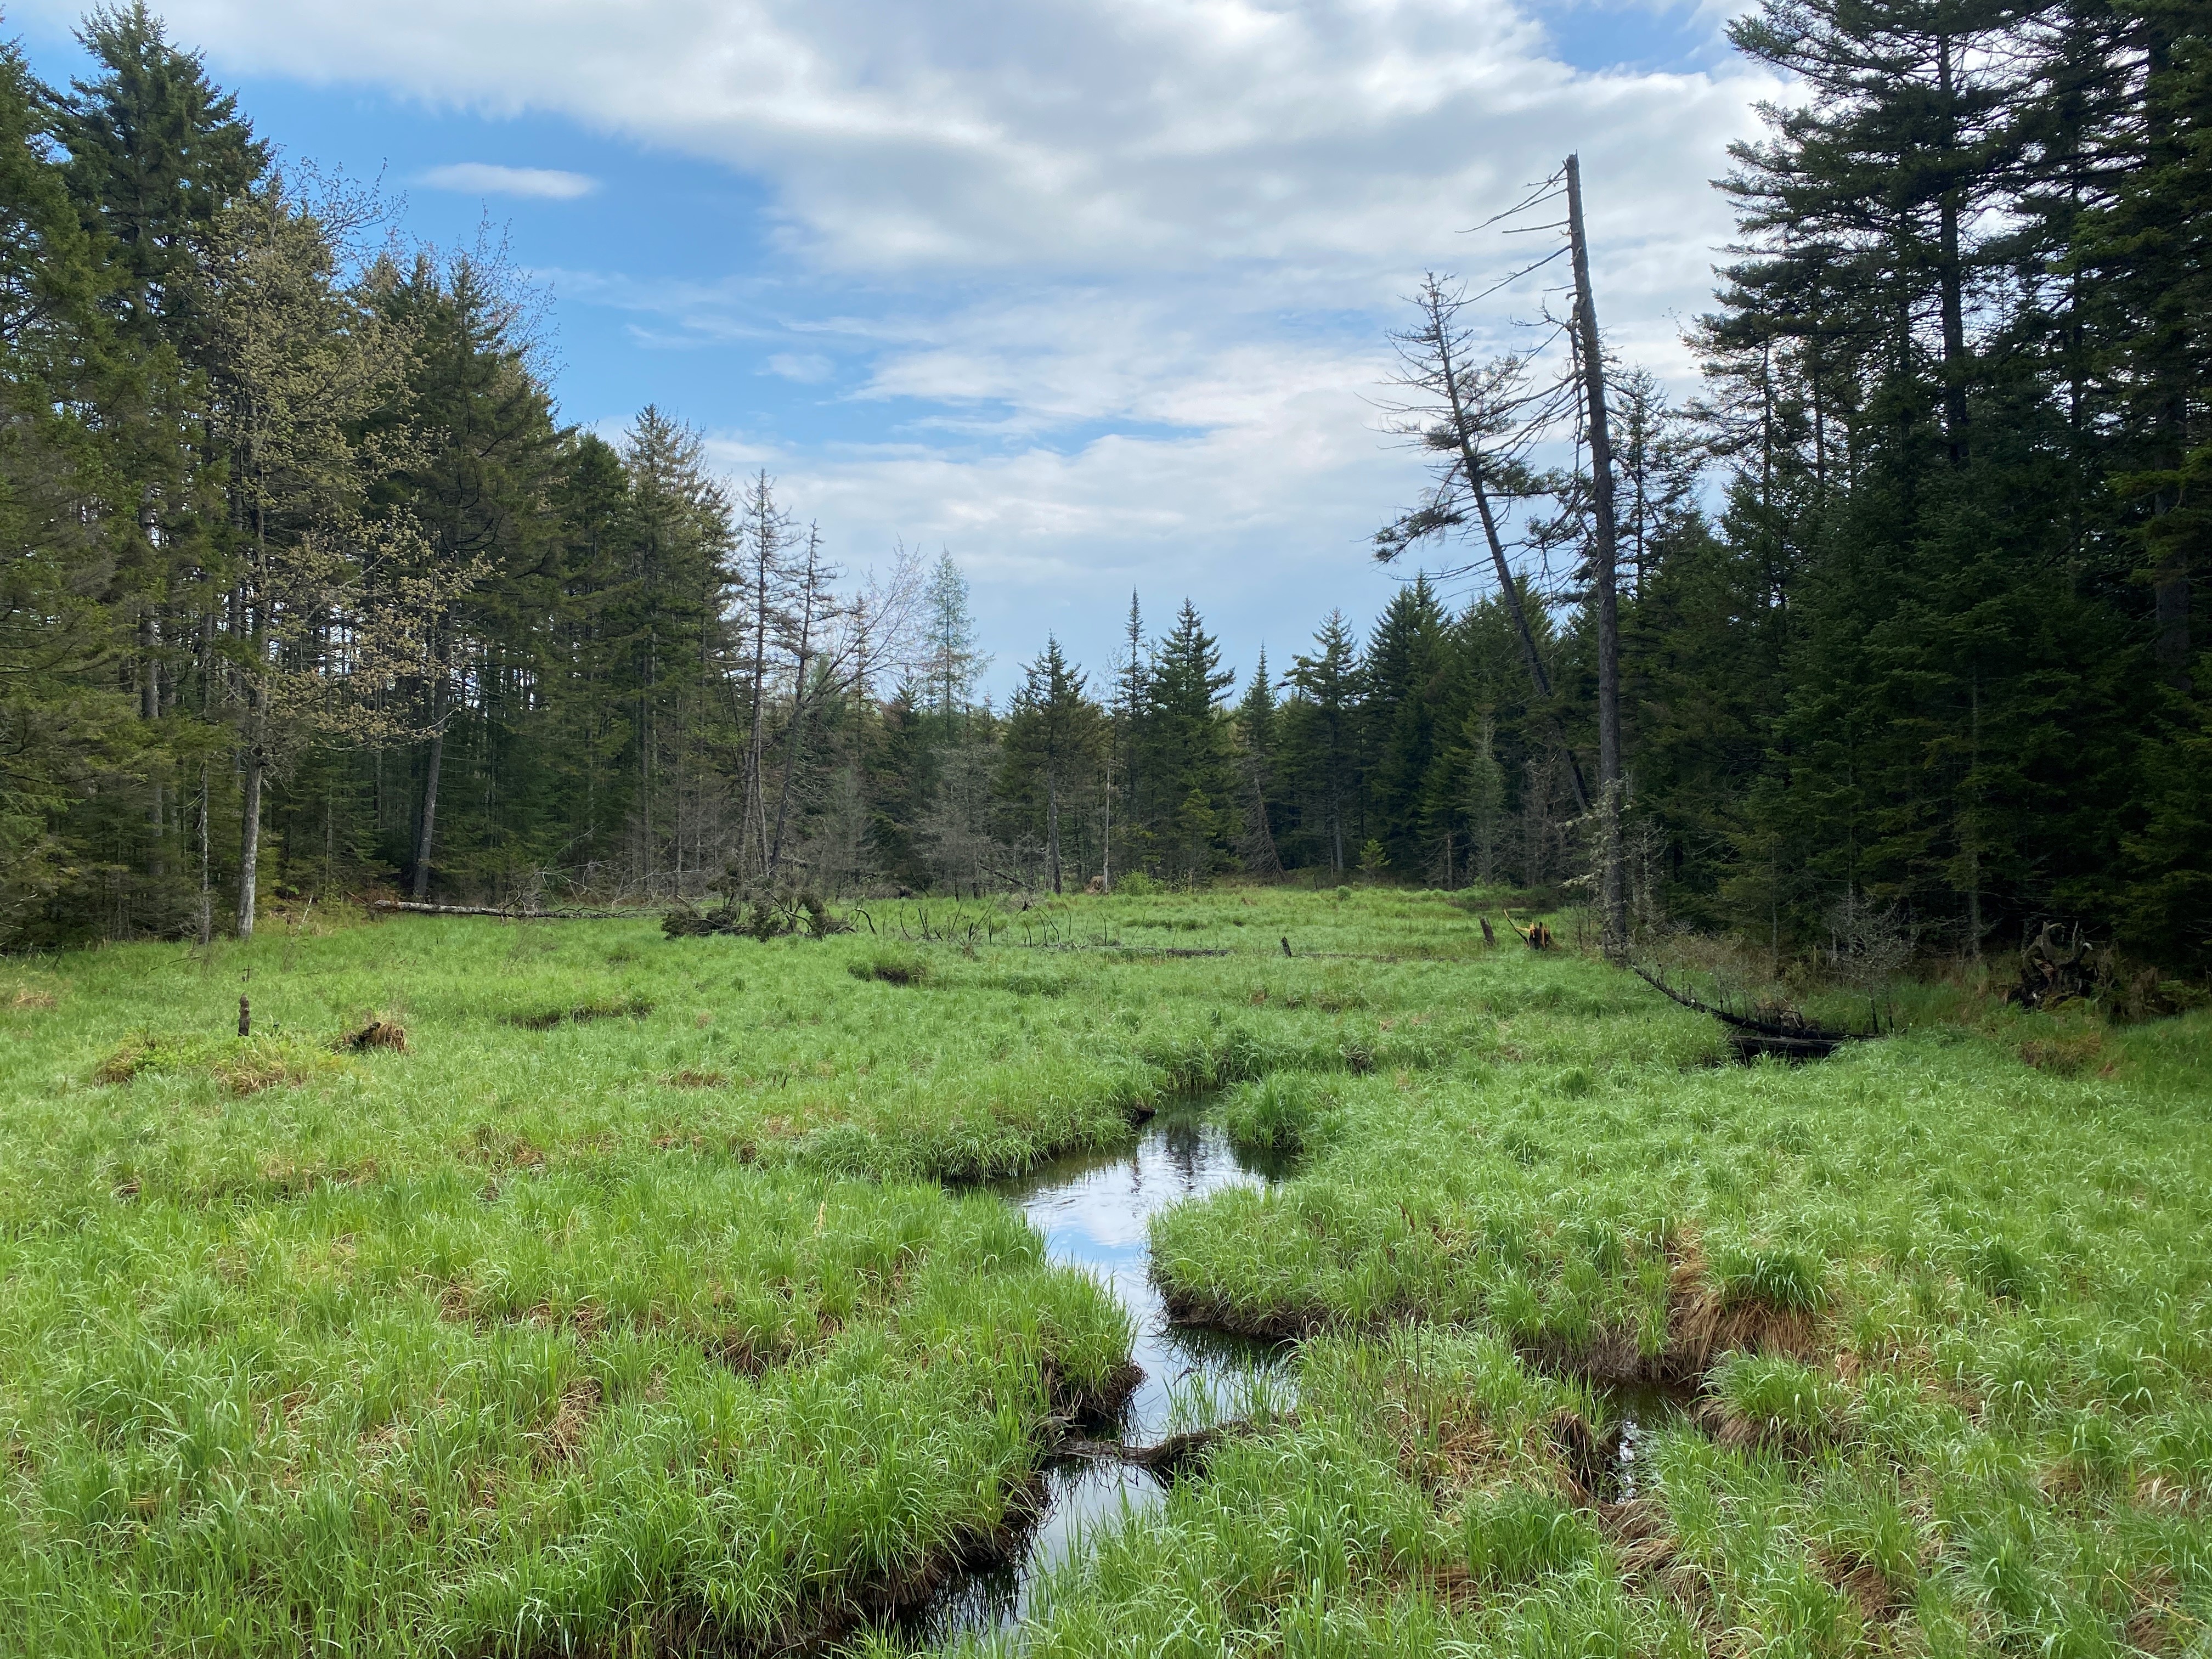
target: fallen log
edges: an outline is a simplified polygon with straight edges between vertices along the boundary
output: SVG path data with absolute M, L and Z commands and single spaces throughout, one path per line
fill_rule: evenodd
M 398 900 L 374 900 L 368 905 L 370 910 L 414 914 L 479 917 L 507 920 L 551 921 L 614 919 L 638 916 L 647 913 L 625 909 L 579 909 L 544 910 L 512 907 L 462 906 Z
M 1729 1028 L 1729 1040 L 1745 1059 L 1765 1054 L 1795 1060 L 1826 1058 L 1845 1042 L 1866 1040 L 1878 1032 L 1857 1033 L 1818 1027 L 1791 1009 L 1775 1019 L 1761 1019 L 1714 1006 L 1686 992 L 1680 991 L 1644 968 L 1632 964 L 1632 972 L 1679 1005 L 1715 1018 Z

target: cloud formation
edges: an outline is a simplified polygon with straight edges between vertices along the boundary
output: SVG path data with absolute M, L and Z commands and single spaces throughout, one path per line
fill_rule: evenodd
M 1127 579 L 1189 592 L 1261 627 L 1291 587 L 1307 621 L 1343 592 L 1367 535 L 1412 489 L 1414 462 L 1379 439 L 1372 404 L 1389 361 L 1382 336 L 1425 268 L 1494 273 L 1530 246 L 1462 234 L 1581 152 L 1603 316 L 1616 349 L 1686 384 L 1680 321 L 1705 307 L 1728 214 L 1707 183 L 1777 85 L 1728 58 L 1707 70 L 1576 70 L 1554 43 L 1553 27 L 1580 30 L 1576 62 L 1607 63 L 1607 30 L 1632 30 L 1632 8 L 1539 14 L 1531 0 L 956 0 L 915 7 L 878 0 L 167 0 L 171 27 L 218 68 L 375 88 L 441 108 L 559 115 L 611 138 L 729 167 L 765 191 L 769 253 L 718 280 L 672 280 L 596 247 L 563 254 L 562 305 L 607 307 L 636 344 L 752 354 L 741 383 L 842 414 L 835 438 L 781 436 L 757 404 L 691 410 L 732 465 L 768 465 L 860 562 L 895 535 L 946 544 L 1005 590 L 1014 617 L 1126 591 Z M 1540 276 L 1491 301 L 1487 320 L 1501 348 L 1546 304 Z M 1647 0 L 1654 10 L 1719 22 L 1707 0 Z
M 508 196 L 565 201 L 587 195 L 597 188 L 597 181 L 588 175 L 556 169 L 514 167 L 478 162 L 463 162 L 429 167 L 418 176 L 418 182 L 430 188 L 466 194 Z
M 741 168 L 770 182 L 789 246 L 838 269 L 1220 272 L 1251 263 L 1293 267 L 1322 288 L 1431 246 L 1581 148 L 1600 234 L 1624 276 L 1663 278 L 1699 270 L 1719 216 L 1705 184 L 1765 83 L 1747 74 L 1580 74 L 1553 57 L 1544 26 L 1511 0 L 947 0 L 923 8 L 872 0 L 651 0 L 613 9 L 586 0 L 171 0 L 165 15 L 220 65 L 388 88 L 425 100 L 496 113 L 538 110 Z

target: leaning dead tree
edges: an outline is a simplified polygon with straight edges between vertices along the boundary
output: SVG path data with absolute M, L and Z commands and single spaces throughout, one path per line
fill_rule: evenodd
M 1768 1005 L 1748 1015 L 1710 1004 L 1667 982 L 1665 977 L 1632 963 L 1632 970 L 1678 1005 L 1717 1019 L 1729 1029 L 1729 1039 L 1743 1059 L 1765 1054 L 1790 1060 L 1823 1059 L 1845 1042 L 1881 1036 L 1878 1018 L 1869 1031 L 1856 1032 L 1825 1027 L 1808 1020 L 1801 1012 L 1785 1004 Z
M 1413 298 L 1417 321 L 1391 337 L 1400 363 L 1394 382 L 1407 396 L 1384 408 L 1390 430 L 1426 451 L 1434 459 L 1430 487 L 1416 507 L 1376 533 L 1374 556 L 1391 563 L 1416 544 L 1474 527 L 1501 601 L 1513 623 L 1547 739 L 1567 761 L 1577 806 L 1586 813 L 1592 804 L 1579 762 L 1559 728 L 1551 683 L 1528 610 L 1522 583 L 1512 568 L 1503 523 L 1516 501 L 1546 493 L 1547 486 L 1528 470 L 1526 453 L 1562 412 L 1560 389 L 1535 382 L 1527 359 L 1510 354 L 1479 362 L 1470 327 L 1462 319 L 1469 299 L 1455 280 L 1431 271 Z M 1472 566 L 1441 572 L 1448 578 L 1471 573 Z
M 1597 322 L 1578 158 L 1570 155 L 1560 170 L 1490 223 L 1521 219 L 1543 205 L 1565 200 L 1562 221 L 1512 226 L 1516 232 L 1565 232 L 1565 243 L 1494 284 L 1480 298 L 1511 286 L 1565 254 L 1571 263 L 1572 307 L 1567 319 L 1545 318 L 1569 346 L 1570 372 L 1547 382 L 1530 374 L 1528 356 L 1510 354 L 1479 363 L 1463 313 L 1472 302 L 1462 286 L 1431 272 L 1414 298 L 1418 321 L 1392 337 L 1400 356 L 1395 384 L 1411 396 L 1387 408 L 1391 429 L 1436 457 L 1432 485 L 1419 505 L 1376 535 L 1376 555 L 1386 563 L 1422 540 L 1476 526 L 1501 600 L 1514 624 L 1549 742 L 1568 759 L 1577 805 L 1598 824 L 1600 908 L 1606 954 L 1619 962 L 1627 952 L 1627 925 L 1620 820 L 1625 784 L 1620 713 L 1620 648 L 1614 472 L 1602 342 Z M 1516 502 L 1541 494 L 1573 502 L 1561 525 L 1580 517 L 1586 540 L 1584 605 L 1594 627 L 1597 655 L 1598 779 L 1594 793 L 1559 726 L 1550 684 L 1500 522 Z M 1534 477 L 1526 465 L 1530 450 L 1566 428 L 1589 453 L 1589 475 Z

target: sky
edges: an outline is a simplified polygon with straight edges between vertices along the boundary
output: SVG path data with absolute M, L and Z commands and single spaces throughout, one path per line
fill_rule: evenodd
M 993 690 L 1001 700 L 1049 632 L 1103 680 L 1136 591 L 1154 634 L 1190 599 L 1243 676 L 1263 644 L 1279 673 L 1334 605 L 1364 630 L 1410 571 L 1375 567 L 1369 538 L 1419 494 L 1421 464 L 1383 430 L 1393 328 L 1427 269 L 1488 283 L 1543 240 L 1472 230 L 1580 152 L 1600 315 L 1613 348 L 1686 391 L 1695 378 L 1680 331 L 1707 305 L 1728 212 L 1710 183 L 1778 87 L 1729 52 L 1724 12 L 1698 0 L 174 0 L 155 8 L 285 157 L 380 185 L 403 237 L 455 248 L 489 240 L 547 299 L 548 358 L 562 417 L 614 437 L 648 403 L 695 427 L 732 478 L 763 469 L 849 571 L 885 564 L 895 545 L 951 554 L 969 580 Z M 84 71 L 75 5 L 32 3 L 7 12 L 37 71 L 57 83 Z M 1486 342 L 1512 347 L 1559 265 L 1480 307 Z

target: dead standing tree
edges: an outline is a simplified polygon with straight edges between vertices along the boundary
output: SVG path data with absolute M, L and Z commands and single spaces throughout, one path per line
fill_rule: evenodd
M 1559 729 L 1551 684 L 1506 544 L 1501 506 L 1544 490 L 1525 465 L 1526 452 L 1559 413 L 1559 388 L 1534 384 L 1527 359 L 1510 354 L 1478 363 L 1471 330 L 1460 320 L 1469 300 L 1452 279 L 1431 272 L 1413 300 L 1418 313 L 1414 325 L 1391 336 L 1401 365 L 1394 384 L 1413 396 L 1384 407 L 1389 430 L 1411 441 L 1437 458 L 1431 486 L 1417 506 L 1376 535 L 1377 562 L 1392 562 L 1419 542 L 1465 529 L 1472 520 L 1480 531 L 1489 570 L 1519 638 L 1536 706 L 1553 745 L 1566 757 L 1577 805 L 1586 812 L 1591 803 L 1578 761 Z
M 822 558 L 818 531 L 810 526 L 797 586 L 798 608 L 785 640 L 793 676 L 792 702 L 782 742 L 782 770 L 775 817 L 767 842 L 763 873 L 772 884 L 782 872 L 785 841 L 795 780 L 807 758 L 810 721 L 822 706 L 860 691 L 886 672 L 920 665 L 917 634 L 923 579 L 917 558 L 902 545 L 896 549 L 888 574 L 868 573 L 856 592 L 840 593 L 832 586 L 842 573 Z
M 1561 170 L 1489 224 L 1520 218 L 1539 205 L 1565 198 L 1565 219 L 1548 224 L 1514 226 L 1520 232 L 1565 230 L 1565 243 L 1485 290 L 1486 298 L 1565 255 L 1572 270 L 1573 312 L 1564 325 L 1546 318 L 1571 346 L 1571 371 L 1560 381 L 1534 383 L 1526 356 L 1507 355 L 1478 365 L 1462 315 L 1470 302 L 1462 288 L 1430 272 L 1414 301 L 1419 315 L 1414 326 L 1393 337 L 1401 363 L 1396 384 L 1417 395 L 1388 410 L 1394 430 L 1439 457 L 1433 483 L 1420 504 L 1376 535 L 1376 557 L 1389 562 L 1418 541 L 1478 523 L 1493 579 L 1518 634 L 1540 708 L 1571 770 L 1574 795 L 1583 815 L 1596 817 L 1601 841 L 1598 884 L 1606 952 L 1624 960 L 1627 941 L 1620 822 L 1624 780 L 1619 712 L 1619 638 L 1614 471 L 1606 397 L 1603 350 L 1595 313 L 1577 156 L 1569 155 Z M 1587 605 L 1595 624 L 1598 659 L 1599 778 L 1595 799 L 1572 750 L 1559 731 L 1551 689 L 1500 528 L 1498 501 L 1556 494 L 1588 510 Z M 1590 450 L 1589 478 L 1534 478 L 1524 464 L 1528 452 L 1570 416 Z
M 772 649 L 780 640 L 797 635 L 791 605 L 799 574 L 793 569 L 793 550 L 798 539 L 795 523 L 775 499 L 772 483 L 763 470 L 747 483 L 741 508 L 740 544 L 744 715 L 748 732 L 743 763 L 740 818 L 734 872 L 740 881 L 769 872 L 770 837 L 767 815 L 767 726 L 772 690 Z M 810 558 L 816 546 L 810 536 Z
M 1613 466 L 1606 399 L 1603 352 L 1595 309 L 1584 227 L 1578 157 L 1571 154 L 1565 164 L 1569 237 L 1576 298 L 1574 333 L 1583 400 L 1583 416 L 1590 457 L 1590 497 L 1594 526 L 1591 566 L 1598 647 L 1599 811 L 1601 839 L 1601 901 L 1604 951 L 1615 962 L 1625 958 L 1627 941 L 1622 870 L 1620 813 L 1623 774 L 1619 708 L 1620 643 L 1616 585 L 1616 531 Z

